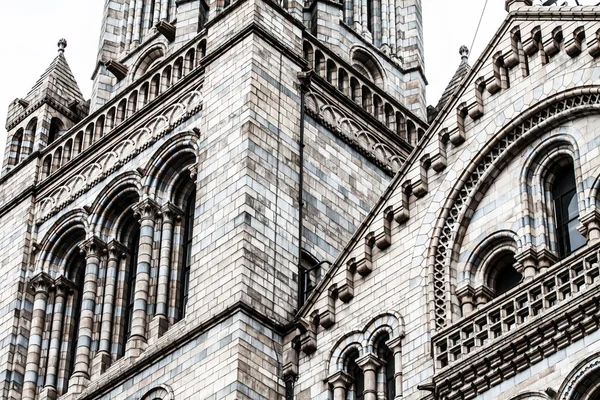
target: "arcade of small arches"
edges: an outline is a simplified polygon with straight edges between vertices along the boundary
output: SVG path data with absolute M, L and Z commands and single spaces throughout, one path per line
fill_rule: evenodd
M 188 299 L 194 214 L 196 201 L 195 168 L 197 150 L 188 144 L 169 142 L 154 155 L 143 177 L 137 172 L 123 173 L 105 187 L 90 207 L 73 210 L 62 216 L 48 231 L 39 245 L 35 260 L 35 271 L 29 283 L 30 292 L 34 297 L 22 399 L 33 399 L 42 391 L 48 391 L 60 396 L 95 375 L 102 373 L 113 363 L 123 356 L 134 357 L 140 354 L 147 345 L 160 337 L 173 325 L 184 318 Z
M 374 400 L 378 399 L 393 400 L 402 398 L 402 348 L 401 343 L 404 336 L 402 320 L 393 314 L 384 314 L 374 319 L 361 330 L 347 334 L 337 342 L 330 354 L 328 365 L 329 376 L 327 380 L 332 391 L 334 400 L 345 400 L 349 399 L 364 400 Z
M 304 45 L 304 57 L 308 62 L 309 67 L 313 69 L 317 75 L 323 79 L 374 117 L 399 137 L 414 147 L 424 135 L 425 130 L 391 102 L 383 97 L 385 92 L 380 95 L 374 86 L 380 89 L 385 89 L 385 80 L 383 70 L 375 58 L 365 49 L 358 47 L 352 52 L 353 63 L 351 67 L 342 65 L 342 60 L 336 60 L 323 49 L 316 48 L 316 44 L 305 40 Z
M 106 107 L 106 111 L 94 117 L 85 127 L 73 132 L 58 145 L 52 147 L 43 158 L 40 179 L 45 179 L 116 128 L 173 86 L 194 70 L 200 66 L 200 60 L 206 55 L 206 40 L 201 38 L 182 49 L 181 55 L 172 59 L 164 65 L 162 57 L 155 59 L 155 55 L 144 56 L 132 73 L 140 82 L 127 86 L 126 92 L 118 96 L 123 98 L 110 107 Z M 46 128 L 38 122 L 38 118 L 34 117 L 29 121 L 24 129 L 20 128 L 15 132 L 7 143 L 7 154 L 6 163 L 8 167 L 14 167 L 27 158 L 33 151 L 35 146 L 40 149 L 51 145 L 66 132 L 64 128 L 65 124 L 58 118 L 52 118 L 50 126 Z M 155 54 L 156 50 L 149 50 L 149 54 Z M 150 73 L 156 68 L 155 74 Z M 141 79 L 150 74 L 146 79 Z

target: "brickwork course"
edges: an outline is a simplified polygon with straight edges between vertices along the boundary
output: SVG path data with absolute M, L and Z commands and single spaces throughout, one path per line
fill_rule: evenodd
M 532 4 L 531 0 L 506 0 L 506 18 L 477 61 L 463 45 L 448 67 L 456 71 L 442 97 L 427 108 L 421 0 L 314 0 L 310 2 L 259 0 L 106 0 L 91 99 L 84 99 L 68 65 L 68 40 L 58 41 L 58 54 L 29 93 L 9 105 L 6 149 L 0 181 L 0 396 L 11 400 L 62 399 L 193 400 L 197 399 L 336 400 L 600 399 L 600 6 Z

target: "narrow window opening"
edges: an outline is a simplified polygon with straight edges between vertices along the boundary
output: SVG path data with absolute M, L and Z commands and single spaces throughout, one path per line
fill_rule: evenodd
M 556 232 L 558 244 L 558 251 L 561 258 L 566 256 L 585 245 L 586 240 L 577 229 L 579 213 L 573 164 L 569 164 L 560 168 L 555 174 L 555 179 L 552 186 L 552 193 L 556 224 Z
M 180 315 L 179 319 L 183 319 L 185 316 L 189 295 L 190 269 L 191 271 L 192 257 L 193 227 L 194 223 L 195 197 L 195 191 L 194 189 L 188 199 L 185 212 L 185 222 L 184 245 L 184 264 L 182 269 L 180 282 L 181 288 L 180 306 L 179 309 Z
M 124 354 L 125 345 L 131 333 L 135 296 L 135 289 L 139 247 L 140 229 L 138 224 L 132 231 L 130 242 L 129 244 L 130 254 L 128 273 L 126 279 L 126 283 L 124 297 L 126 300 L 125 309 L 123 314 L 124 322 L 124 326 L 122 339 L 121 356 Z
M 493 260 L 493 265 L 496 265 L 497 270 L 492 287 L 494 290 L 496 296 L 500 296 L 516 286 L 522 281 L 522 276 L 514 267 L 515 261 L 514 254 L 509 252 Z

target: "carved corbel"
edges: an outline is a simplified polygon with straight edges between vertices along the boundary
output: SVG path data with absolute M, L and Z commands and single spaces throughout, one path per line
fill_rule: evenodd
M 595 58 L 596 57 L 600 54 L 600 29 L 595 32 L 595 33 L 592 37 L 588 45 L 589 50 L 588 51 L 591 56 Z
M 576 28 L 573 32 L 572 38 L 567 40 L 565 43 L 565 50 L 568 55 L 573 58 L 581 54 L 583 41 L 585 40 L 585 28 L 582 26 Z
M 320 312 L 319 317 L 319 323 L 323 328 L 327 329 L 335 324 L 335 302 L 338 296 L 337 286 L 334 284 L 329 288 L 327 297 L 326 302 L 325 309 Z
M 511 43 L 511 52 L 505 58 L 505 64 L 508 68 L 512 68 L 519 64 L 520 60 L 519 54 L 520 46 L 522 46 L 521 40 L 520 27 L 516 26 L 511 29 L 510 33 Z
M 170 23 L 166 20 L 163 19 L 158 22 L 155 26 L 156 30 L 166 38 L 169 42 L 173 42 L 175 40 L 176 34 L 176 27 Z
M 451 143 L 455 146 L 457 146 L 461 144 L 465 141 L 466 137 L 465 126 L 466 121 L 465 120 L 468 114 L 468 109 L 467 104 L 463 102 L 458 106 L 456 110 L 457 114 L 457 124 L 456 129 L 449 133 L 449 139 Z
M 549 39 L 544 43 L 544 48 L 547 56 L 552 57 L 557 54 L 560 50 L 561 43 L 563 42 L 563 32 L 561 26 L 558 26 L 553 29 Z
M 421 198 L 425 196 L 428 192 L 428 171 L 431 165 L 429 154 L 425 154 L 420 161 L 420 176 L 419 180 L 413 183 L 412 188 L 412 192 L 417 198 Z
M 446 147 L 449 139 L 447 128 L 440 131 L 438 138 L 438 153 L 431 157 L 431 166 L 437 173 L 445 169 L 447 165 Z
M 398 207 L 394 209 L 394 219 L 398 224 L 402 224 L 408 220 L 410 216 L 409 209 L 409 197 L 411 189 L 411 185 L 410 181 L 405 181 L 401 186 L 400 203 Z
M 296 334 L 285 349 L 283 353 L 283 360 L 282 373 L 284 380 L 290 377 L 297 378 L 298 374 L 298 355 L 300 343 L 300 333 L 298 329 L 296 329 Z
M 123 64 L 122 64 L 115 60 L 110 60 L 104 63 L 104 64 L 108 71 L 114 75 L 117 79 L 117 80 L 121 80 L 125 78 L 127 75 L 128 71 L 128 67 Z
M 376 243 L 377 247 L 382 250 L 388 248 L 391 244 L 391 222 L 394 216 L 393 207 L 389 206 L 383 211 L 383 234 L 378 236 Z
M 532 30 L 529 38 L 526 38 L 523 42 L 524 51 L 526 55 L 531 57 L 538 51 L 543 65 L 547 64 L 548 60 L 544 50 L 544 45 L 542 39 L 542 35 L 540 26 L 535 26 Z
M 507 89 L 509 87 L 508 80 L 508 72 L 504 62 L 504 57 L 501 51 L 498 52 L 493 55 L 493 68 L 494 72 L 493 79 L 491 79 L 487 85 L 487 89 L 489 93 L 493 95 L 503 89 Z
M 301 351 L 308 355 L 313 354 L 317 347 L 316 332 L 316 328 L 313 322 L 310 321 L 305 318 L 300 318 L 297 325 L 299 330 L 301 334 L 300 345 Z
M 479 77 L 475 82 L 475 96 L 476 100 L 474 104 L 470 107 L 469 112 L 470 117 L 475 120 L 483 116 L 484 111 L 483 98 L 483 93 L 486 88 L 486 81 L 484 77 Z
M 347 303 L 354 297 L 354 292 L 353 277 L 355 269 L 354 267 L 355 263 L 355 259 L 353 258 L 347 261 L 344 273 L 344 279 L 343 283 L 339 286 L 338 291 L 338 297 L 342 302 Z
M 372 263 L 372 255 L 373 247 L 375 244 L 375 235 L 372 231 L 366 235 L 364 245 L 364 257 L 360 261 L 355 264 L 356 271 L 362 276 L 366 276 L 371 273 L 373 268 Z
M 588 243 L 593 243 L 597 242 L 600 238 L 600 211 L 594 208 L 593 210 L 579 217 L 581 224 L 578 228 L 578 230 L 583 236 L 587 238 Z

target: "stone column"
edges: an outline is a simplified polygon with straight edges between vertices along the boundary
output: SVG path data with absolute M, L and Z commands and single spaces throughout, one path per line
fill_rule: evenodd
M 170 285 L 169 280 L 171 273 L 171 260 L 173 239 L 174 221 L 180 222 L 183 212 L 171 203 L 167 203 L 161 208 L 162 220 L 162 229 L 158 278 L 156 302 L 156 314 L 151 323 L 150 329 L 151 335 L 151 340 L 155 340 L 160 337 L 168 328 L 168 313 Z
M 31 324 L 24 379 L 22 397 L 23 400 L 32 400 L 36 398 L 39 365 L 41 352 L 41 344 L 45 319 L 46 306 L 50 287 L 53 281 L 47 273 L 40 272 L 31 279 L 30 285 L 35 294 Z
M 362 36 L 365 37 L 370 37 L 370 33 L 368 29 L 368 0 L 362 0 L 361 6 L 361 10 L 362 32 Z
M 475 294 L 473 289 L 469 286 L 465 286 L 458 289 L 456 293 L 461 305 L 462 313 L 463 317 L 467 316 L 473 312 L 474 308 L 474 300 Z
M 359 34 L 362 30 L 361 23 L 362 4 L 362 0 L 353 0 L 353 22 L 354 28 Z
M 127 248 L 115 240 L 112 240 L 108 245 L 108 255 L 102 312 L 100 332 L 100 337 L 98 353 L 94 359 L 92 369 L 92 375 L 95 376 L 102 374 L 110 366 L 111 360 L 111 351 L 114 311 L 118 272 L 121 258 L 122 260 L 127 253 Z
M 600 211 L 594 208 L 591 212 L 586 213 L 586 214 L 579 217 L 581 224 L 578 228 L 578 230 L 583 236 L 587 238 L 587 244 L 593 244 L 600 240 Z
M 132 40 L 133 32 L 134 15 L 135 9 L 135 0 L 130 0 L 129 2 L 128 15 L 127 23 L 126 40 L 126 46 L 125 50 L 128 51 L 130 50 Z
M 373 354 L 370 353 L 356 360 L 358 366 L 362 369 L 364 377 L 364 400 L 377 400 L 377 372 L 378 368 L 382 365 L 381 361 Z
M 389 26 L 388 28 L 389 21 L 389 17 L 388 13 L 389 7 L 389 0 L 382 0 L 381 3 L 381 50 L 386 54 L 390 54 L 389 39 Z
M 133 208 L 135 215 L 140 219 L 140 234 L 138 256 L 138 262 L 136 268 L 136 279 L 134 293 L 134 304 L 131 328 L 131 334 L 126 345 L 126 357 L 138 357 L 147 346 L 147 307 L 149 290 L 150 272 L 153 246 L 155 221 L 160 209 L 157 203 L 150 199 L 146 199 L 135 205 Z
M 143 0 L 136 0 L 134 9 L 135 13 L 134 15 L 132 43 L 134 48 L 140 45 L 141 39 L 141 29 L 143 13 Z
M 168 18 L 168 0 L 162 0 L 161 7 L 160 19 L 163 20 L 167 20 Z
M 46 393 L 46 398 L 53 398 L 57 397 L 57 381 L 59 373 L 59 362 L 60 362 L 62 338 L 64 327 L 63 325 L 67 294 L 73 291 L 74 287 L 73 283 L 63 276 L 60 276 L 56 281 L 55 286 L 56 290 L 52 323 L 52 328 L 49 348 L 45 387 L 44 390 Z
M 348 386 L 351 381 L 350 377 L 347 373 L 343 371 L 339 371 L 327 378 L 327 380 L 333 391 L 333 400 L 346 400 L 346 391 Z
M 97 286 L 100 258 L 101 254 L 105 251 L 105 243 L 96 237 L 93 237 L 80 244 L 82 251 L 86 253 L 86 264 L 84 280 L 83 293 L 81 293 L 81 311 L 79 317 L 79 328 L 77 334 L 77 346 L 75 350 L 75 362 L 74 371 L 69 383 L 69 391 L 73 391 L 73 393 L 79 393 L 86 387 L 89 382 L 90 376 L 90 356 L 94 314 L 96 302 Z
M 390 350 L 394 355 L 394 364 L 395 369 L 394 373 L 395 387 L 395 398 L 386 400 L 400 400 L 403 398 L 402 389 L 403 382 L 402 363 L 402 349 L 401 342 L 404 336 L 400 334 L 400 336 L 394 339 L 389 340 L 386 344 Z

